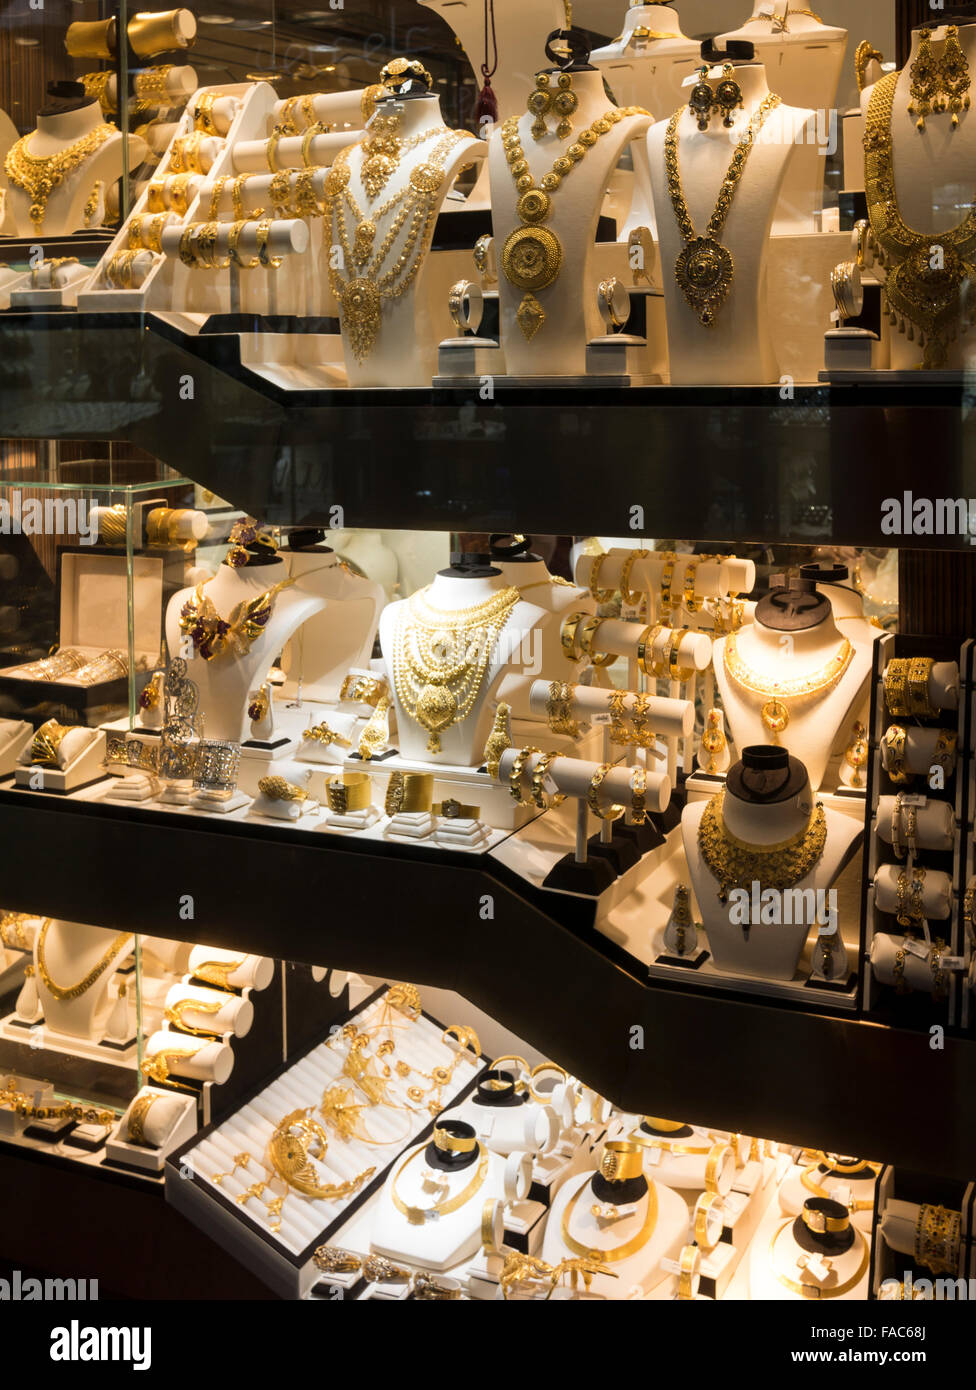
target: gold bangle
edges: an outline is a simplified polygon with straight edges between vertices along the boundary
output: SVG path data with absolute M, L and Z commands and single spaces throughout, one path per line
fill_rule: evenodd
M 589 584 L 589 592 L 596 602 L 605 604 L 610 602 L 614 597 L 616 589 L 598 588 L 600 571 L 604 562 L 608 557 L 606 552 L 593 557 L 591 565 Z
M 732 1154 L 728 1144 L 718 1143 L 711 1148 L 706 1162 L 705 1175 L 705 1190 L 724 1196 L 719 1185 L 728 1156 Z
M 473 1152 L 477 1146 L 478 1142 L 476 1137 L 456 1136 L 446 1129 L 435 1125 L 432 1136 L 435 1146 L 439 1149 L 461 1154 Z
M 678 682 L 684 682 L 690 679 L 696 674 L 693 667 L 683 668 L 678 663 L 681 642 L 690 629 L 686 628 L 672 629 L 671 639 L 664 660 L 665 668 L 671 680 Z
M 308 799 L 308 792 L 279 775 L 271 775 L 259 779 L 258 784 L 259 791 L 270 800 L 275 801 L 302 802 Z
M 522 787 L 522 780 L 525 764 L 530 756 L 540 754 L 542 750 L 534 746 L 528 746 L 521 749 L 516 755 L 509 774 L 509 788 L 512 796 L 518 805 L 526 805 L 530 804 L 523 794 Z
M 282 259 L 271 256 L 269 248 L 272 226 L 270 219 L 263 219 L 258 224 L 256 232 L 256 248 L 260 265 L 266 268 L 278 269 L 281 265 Z
M 345 676 L 339 692 L 339 702 L 351 702 L 362 703 L 375 708 L 381 697 L 387 695 L 389 690 L 386 679 L 355 673 Z
M 946 729 L 939 729 L 934 756 L 935 763 L 941 766 L 946 776 L 951 776 L 953 771 L 956 757 L 957 732 Z
M 136 1098 L 129 1112 L 127 1123 L 128 1141 L 142 1145 L 147 1143 L 145 1136 L 145 1124 L 148 1113 L 155 1101 L 159 1099 L 159 1093 L 150 1092 Z
M 886 729 L 882 738 L 883 765 L 890 780 L 897 785 L 902 785 L 913 781 L 913 774 L 905 769 L 907 730 L 903 725 L 893 724 Z
M 326 781 L 326 791 L 328 806 L 333 813 L 343 815 L 368 809 L 371 804 L 371 780 L 368 774 L 360 773 L 345 773 L 341 776 Z
M 694 1211 L 694 1238 L 700 1249 L 707 1254 L 719 1243 L 724 1227 L 724 1216 L 722 1210 L 722 1200 L 718 1193 L 713 1191 L 706 1191 L 699 1195 Z M 712 1229 L 718 1217 L 717 1234 L 713 1235 Z
M 432 815 L 448 820 L 461 819 L 476 821 L 480 819 L 480 807 L 476 805 L 463 804 L 452 797 L 441 802 L 434 803 L 432 807 Z
M 212 91 L 204 93 L 196 103 L 193 114 L 194 128 L 210 136 L 221 138 L 214 120 L 213 108 L 219 94 Z
M 169 172 L 176 174 L 197 173 L 205 173 L 201 159 L 201 148 L 203 140 L 207 138 L 201 131 L 194 131 L 188 135 L 174 139 L 170 150 Z
M 646 770 L 638 765 L 634 767 L 631 782 L 631 809 L 634 825 L 645 825 L 647 818 L 646 795 Z
M 644 596 L 644 591 L 631 591 L 630 586 L 630 577 L 633 567 L 637 560 L 648 558 L 650 553 L 646 548 L 630 552 L 624 560 L 619 581 L 619 590 L 623 603 L 632 606 L 639 605 Z
M 677 1298 L 684 1300 L 692 1300 L 697 1292 L 696 1277 L 699 1273 L 701 1259 L 699 1248 L 695 1245 L 687 1245 L 681 1249 L 679 1257 L 679 1269 L 677 1291 Z
M 248 224 L 247 220 L 233 222 L 228 233 L 228 251 L 230 261 L 242 269 L 250 269 L 255 268 L 261 263 L 257 257 L 245 259 L 242 258 L 239 249 L 240 238 Z
M 564 755 L 560 753 L 551 751 L 543 754 L 538 760 L 533 769 L 530 781 L 530 794 L 536 806 L 543 811 L 559 805 L 565 800 L 565 795 L 557 791 L 551 795 L 551 799 L 547 800 L 544 785 L 545 778 L 552 763 Z
M 922 1204 L 916 1222 L 913 1253 L 915 1260 L 935 1274 L 957 1274 L 959 1244 L 961 1229 L 961 1213 L 938 1205 Z
M 222 175 L 215 180 L 211 194 L 207 215 L 207 219 L 212 221 L 219 220 L 220 206 L 223 190 L 229 179 L 228 175 Z
M 165 194 L 168 201 L 168 207 L 181 216 L 186 215 L 193 192 L 192 185 L 195 176 L 191 173 L 182 173 L 165 180 Z
M 249 213 L 245 211 L 243 204 L 243 189 L 249 179 L 254 178 L 254 174 L 243 173 L 235 177 L 231 190 L 233 217 L 238 220 L 248 220 L 248 218 L 257 218 L 263 215 L 264 209 L 259 207 L 252 210 Z
M 571 705 L 576 687 L 566 682 L 550 682 L 547 698 L 547 722 L 552 732 L 578 740 L 581 735 L 580 725 L 571 713 Z
M 402 814 L 432 813 L 432 803 L 434 779 L 432 774 L 396 771 L 391 774 L 386 793 L 384 806 L 387 816 Z
M 907 703 L 909 715 L 919 718 L 929 718 L 936 717 L 940 711 L 932 704 L 930 693 L 930 679 L 934 665 L 934 660 L 930 658 L 913 658 L 908 662 L 907 681 Z
M 645 675 L 653 677 L 660 673 L 660 663 L 653 658 L 653 650 L 655 642 L 664 629 L 663 623 L 657 623 L 651 627 L 645 629 L 638 641 L 636 656 L 638 666 L 643 671 Z
M 685 564 L 683 584 L 683 606 L 687 612 L 694 613 L 702 608 L 702 602 L 695 597 L 695 592 L 697 580 L 697 570 L 700 562 L 699 558 L 694 558 Z
M 664 615 L 668 614 L 674 606 L 671 590 L 675 565 L 677 561 L 676 553 L 668 552 L 665 558 L 665 562 L 662 571 L 659 596 L 659 608 Z
M 31 746 L 31 761 L 33 766 L 44 766 L 56 769 L 61 767 L 59 751 L 61 743 L 72 730 L 74 726 L 62 725 L 52 718 L 43 723 L 35 732 Z
M 276 156 L 277 146 L 282 137 L 287 133 L 281 125 L 275 125 L 269 138 L 266 147 L 266 157 L 269 170 L 273 173 L 278 172 L 278 168 Z
M 496 1198 L 489 1198 L 483 1202 L 481 1225 L 481 1238 L 482 1250 L 486 1253 L 493 1253 L 495 1249 L 495 1239 L 494 1230 L 496 1206 Z
M 575 664 L 582 660 L 582 653 L 578 639 L 578 630 L 581 623 L 591 615 L 584 612 L 576 612 L 569 615 L 563 622 L 561 626 L 560 638 L 562 650 L 567 659 Z
M 643 1175 L 643 1147 L 630 1141 L 615 1140 L 604 1143 L 600 1164 L 600 1175 L 608 1181 L 626 1182 Z
M 307 126 L 302 138 L 301 154 L 303 168 L 312 167 L 311 150 L 312 143 L 318 135 L 326 133 L 326 128 L 319 121 Z
M 908 676 L 909 660 L 900 658 L 892 658 L 884 669 L 882 681 L 885 703 L 889 714 L 896 719 L 909 717 L 910 711 L 908 696 Z
M 586 801 L 589 808 L 600 820 L 607 822 L 614 822 L 625 813 L 626 807 L 613 803 L 605 809 L 600 802 L 600 791 L 606 777 L 613 769 L 612 764 L 601 764 L 596 770 L 591 779 L 586 795 Z
M 593 652 L 592 647 L 594 637 L 597 630 L 604 620 L 598 615 L 588 615 L 579 630 L 579 645 L 589 659 L 589 663 L 594 667 L 606 667 L 617 659 L 616 653 L 606 653 L 598 654 Z
M 831 1217 L 811 1206 L 812 1199 L 805 1202 L 800 1214 L 804 1225 L 812 1232 L 816 1234 L 837 1233 L 848 1230 L 850 1226 L 850 1213 L 846 1210 L 841 1217 Z

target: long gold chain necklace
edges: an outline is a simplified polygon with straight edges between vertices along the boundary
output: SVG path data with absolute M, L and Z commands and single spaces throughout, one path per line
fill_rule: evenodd
M 78 140 L 53 154 L 46 156 L 34 156 L 28 151 L 33 132 L 19 139 L 7 153 L 4 167 L 9 181 L 31 198 L 29 213 L 35 232 L 41 232 L 50 195 L 59 186 L 108 139 L 115 133 L 114 127 L 99 124 Z
M 479 1142 L 477 1148 L 478 1162 L 472 1178 L 455 1196 L 429 1207 L 421 1207 L 405 1202 L 397 1190 L 397 1184 L 406 1168 L 424 1154 L 424 1149 L 415 1150 L 398 1169 L 391 1185 L 391 1194 L 394 1205 L 413 1225 L 421 1225 L 429 1221 L 436 1221 L 459 1209 L 471 1199 L 484 1183 L 489 1169 L 490 1155 Z
M 647 1207 L 643 1224 L 636 1234 L 629 1240 L 614 1248 L 589 1247 L 576 1240 L 570 1233 L 570 1221 L 579 1199 L 591 1181 L 591 1174 L 587 1176 L 565 1207 L 562 1218 L 561 1231 L 564 1244 L 576 1255 L 606 1263 L 614 1263 L 627 1258 L 639 1251 L 650 1239 L 656 1226 L 658 1211 L 657 1191 L 654 1183 L 649 1181 L 647 1188 Z
M 520 598 L 518 588 L 508 587 L 493 593 L 489 599 L 469 608 L 452 611 L 438 610 L 426 602 L 426 590 L 412 596 L 401 608 L 394 637 L 393 674 L 397 698 L 407 714 L 429 733 L 427 751 L 434 753 L 441 751 L 440 734 L 455 724 L 463 722 L 475 704 L 499 635 Z
M 190 638 L 197 654 L 209 662 L 229 650 L 240 656 L 247 655 L 253 643 L 265 630 L 272 616 L 277 594 L 297 581 L 293 578 L 287 578 L 251 600 L 243 600 L 234 607 L 229 618 L 222 618 L 213 602 L 204 592 L 204 582 L 197 586 L 193 598 L 185 602 L 180 613 L 179 626 L 182 633 Z
M 825 1288 L 791 1279 L 779 1271 L 776 1265 L 776 1246 L 784 1231 L 793 1225 L 795 1218 L 790 1217 L 781 1224 L 771 1240 L 769 1250 L 769 1259 L 771 1271 L 780 1284 L 803 1298 L 813 1300 L 824 1300 L 838 1297 L 854 1288 L 863 1276 L 867 1268 L 869 1257 L 869 1247 L 863 1235 L 855 1227 L 856 1240 L 860 1241 L 862 1253 L 856 1272 L 849 1279 L 833 1287 Z
M 470 132 L 447 130 L 425 161 L 411 170 L 405 191 L 365 218 L 350 194 L 344 199 L 351 175 L 348 161 L 353 147 L 339 153 L 326 180 L 324 228 L 329 236 L 337 234 L 343 257 L 342 265 L 359 271 L 346 277 L 329 255 L 330 286 L 339 306 L 353 355 L 360 364 L 372 353 L 381 325 L 383 300 L 399 298 L 414 280 L 423 262 L 436 219 L 444 177 L 444 163 L 454 146 L 471 138 Z M 367 265 L 380 216 L 402 203 L 375 255 Z M 350 242 L 344 207 L 346 200 L 357 222 L 354 247 Z M 395 260 L 384 270 L 385 263 L 409 217 L 409 225 Z
M 45 921 L 38 934 L 36 946 L 38 971 L 46 989 L 56 1000 L 65 1001 L 76 999 L 86 992 L 101 976 L 128 941 L 132 934 L 128 932 L 118 933 L 97 962 L 80 981 L 73 985 L 65 986 L 56 983 L 48 971 L 44 956 L 46 940 L 50 928 L 53 924 L 50 919 Z
M 853 658 L 854 650 L 850 641 L 844 638 L 839 649 L 824 666 L 808 675 L 781 681 L 772 681 L 762 673 L 754 671 L 739 655 L 735 633 L 731 633 L 726 640 L 724 651 L 724 666 L 728 675 L 737 685 L 753 694 L 768 697 L 760 710 L 761 720 L 773 743 L 777 743 L 777 736 L 785 730 L 790 720 L 790 711 L 784 701 L 788 699 L 801 699 L 814 694 L 823 694 L 839 682 Z
M 583 160 L 588 150 L 626 117 L 650 114 L 641 107 L 631 106 L 624 108 L 611 107 L 579 135 L 554 162 L 551 170 L 540 178 L 538 186 L 530 172 L 518 131 L 518 118 L 508 118 L 502 128 L 502 142 L 519 197 L 515 208 L 521 224 L 509 234 L 502 251 L 502 267 L 508 282 L 524 293 L 515 317 L 527 341 L 531 341 L 545 323 L 546 315 L 534 292 L 551 287 L 560 273 L 563 257 L 562 243 L 553 231 L 541 225 L 552 213 L 552 196 L 566 175 Z
M 781 842 L 762 846 L 752 845 L 737 839 L 726 828 L 723 817 L 724 793 L 720 792 L 710 799 L 699 824 L 698 845 L 704 864 L 719 884 L 718 897 L 720 902 L 725 903 L 732 888 L 750 888 L 756 881 L 763 887 L 781 891 L 792 887 L 811 872 L 822 856 L 826 840 L 826 821 L 822 803 L 818 803 L 806 826 L 795 835 Z
M 963 282 L 976 280 L 976 205 L 957 226 L 947 231 L 920 233 L 909 227 L 899 209 L 894 173 L 892 128 L 893 105 L 900 73 L 892 72 L 876 83 L 869 103 L 864 141 L 865 155 L 865 184 L 869 218 L 880 253 L 878 259 L 885 270 L 884 299 L 892 323 L 912 340 L 916 328 L 923 351 L 922 370 L 943 369 L 948 358 L 948 343 L 957 336 L 962 303 Z M 937 244 L 942 255 L 933 256 L 933 244 Z
M 678 126 L 685 108 L 681 108 L 669 120 L 665 138 L 665 165 L 669 196 L 681 236 L 686 243 L 675 264 L 675 277 L 687 303 L 705 327 L 712 326 L 731 290 L 735 269 L 733 256 L 720 240 L 748 158 L 767 117 L 782 101 L 778 95 L 769 93 L 753 115 L 745 132 L 739 141 L 722 184 L 717 202 L 704 236 L 698 236 L 682 189 L 678 150 Z

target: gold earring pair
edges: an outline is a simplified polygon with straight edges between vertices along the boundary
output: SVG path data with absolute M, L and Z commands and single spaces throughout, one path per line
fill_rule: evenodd
M 941 57 L 936 57 L 932 43 L 932 31 L 927 28 L 920 30 L 918 51 L 910 70 L 910 88 L 911 100 L 907 109 L 909 113 L 918 117 L 916 124 L 919 131 L 925 131 L 926 116 L 952 111 L 952 128 L 958 126 L 960 112 L 970 109 L 971 101 L 968 91 L 972 82 L 967 58 L 959 42 L 958 25 L 949 25 L 946 29 L 946 36 Z
M 556 90 L 552 90 L 551 75 L 545 71 L 536 75 L 535 88 L 528 98 L 527 109 L 535 117 L 531 131 L 533 139 L 539 140 L 547 133 L 546 116 L 553 112 L 558 119 L 556 134 L 559 139 L 566 139 L 571 135 L 573 128 L 571 118 L 578 109 L 578 97 L 572 89 L 572 76 L 564 72 L 558 74 L 556 80 Z

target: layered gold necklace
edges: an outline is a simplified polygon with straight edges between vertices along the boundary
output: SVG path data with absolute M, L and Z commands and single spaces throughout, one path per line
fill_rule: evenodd
M 756 110 L 736 147 L 704 236 L 697 234 L 682 188 L 678 150 L 678 126 L 685 109 L 681 108 L 669 120 L 665 138 L 665 166 L 669 194 L 680 234 L 686 243 L 675 264 L 675 277 L 687 303 L 705 327 L 712 326 L 732 287 L 735 266 L 733 256 L 720 240 L 749 155 L 767 117 L 782 102 L 780 97 L 770 92 Z
M 518 118 L 509 118 L 502 127 L 502 141 L 509 166 L 519 195 L 516 208 L 521 225 L 509 234 L 502 251 L 502 267 L 508 282 L 524 293 L 515 317 L 527 341 L 531 341 L 545 322 L 546 315 L 534 292 L 548 288 L 559 276 L 563 258 L 563 247 L 555 232 L 541 225 L 552 213 L 552 195 L 559 187 L 564 176 L 583 160 L 588 150 L 625 117 L 650 114 L 641 107 L 631 106 L 624 108 L 611 107 L 578 136 L 554 162 L 551 170 L 541 177 L 538 187 L 530 171 L 518 131 Z
M 9 181 L 32 199 L 28 212 L 36 233 L 41 231 L 50 194 L 59 186 L 108 139 L 117 132 L 110 125 L 99 125 L 75 142 L 48 156 L 34 156 L 28 151 L 33 132 L 19 139 L 9 150 L 5 159 L 5 171 Z
M 427 751 L 434 753 L 441 751 L 440 733 L 466 719 L 476 701 L 499 636 L 519 599 L 518 588 L 508 587 L 497 591 L 480 604 L 454 611 L 439 610 L 427 603 L 425 590 L 412 596 L 401 608 L 394 636 L 393 674 L 397 697 L 406 713 L 429 733 Z
M 86 992 L 102 975 L 129 940 L 131 933 L 125 932 L 116 935 L 97 962 L 80 981 L 71 985 L 62 985 L 55 982 L 48 971 L 45 959 L 45 948 L 47 936 L 52 923 L 50 919 L 45 921 L 38 934 L 36 948 L 38 973 L 45 987 L 54 998 L 62 1002 L 76 999 Z
M 822 856 L 826 840 L 826 820 L 822 804 L 818 803 L 805 828 L 787 840 L 758 847 L 737 839 L 726 828 L 723 817 L 724 793 L 719 791 L 707 804 L 699 825 L 698 844 L 703 861 L 719 884 L 718 897 L 723 904 L 732 888 L 750 889 L 756 882 L 764 889 L 784 890 L 792 887 L 811 872 Z
M 948 358 L 948 343 L 958 335 L 964 284 L 976 282 L 976 207 L 971 206 L 967 216 L 954 228 L 944 232 L 918 232 L 907 225 L 900 212 L 895 184 L 891 122 L 899 72 L 888 73 L 874 86 L 867 113 L 865 138 L 865 187 L 871 228 L 879 249 L 878 260 L 885 270 L 884 299 L 893 325 L 912 339 L 917 328 L 923 353 L 922 370 L 943 369 Z M 942 251 L 940 257 L 933 254 L 935 245 Z
M 405 187 L 376 210 L 362 211 L 349 189 L 351 173 L 348 162 L 354 146 L 340 151 L 326 180 L 324 228 L 327 239 L 337 234 L 343 257 L 342 271 L 329 256 L 330 287 L 337 301 L 354 358 L 361 363 L 372 353 L 381 325 L 383 300 L 400 298 L 416 277 L 426 255 L 440 203 L 446 158 L 457 144 L 472 138 L 467 131 L 446 130 L 426 160 L 412 169 Z M 392 171 L 389 155 L 366 157 L 365 152 L 360 174 L 367 194 L 384 186 Z M 372 254 L 379 221 L 396 210 L 378 250 Z M 346 217 L 347 205 L 355 222 L 354 238 L 351 243 Z M 405 228 L 398 253 L 389 266 L 385 264 Z M 434 130 L 413 138 L 415 145 L 432 137 Z
M 807 675 L 783 681 L 772 681 L 763 673 L 756 672 L 739 656 L 735 632 L 726 638 L 724 653 L 724 666 L 729 678 L 742 688 L 756 695 L 767 697 L 760 711 L 761 720 L 773 743 L 789 724 L 791 712 L 784 701 L 788 699 L 801 699 L 814 694 L 823 694 L 837 684 L 852 660 L 853 648 L 850 641 L 844 638 L 839 649 L 824 666 Z

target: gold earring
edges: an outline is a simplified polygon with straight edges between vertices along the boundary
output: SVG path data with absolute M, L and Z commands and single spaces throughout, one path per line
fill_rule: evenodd
M 566 139 L 571 135 L 573 128 L 570 118 L 577 111 L 579 103 L 578 97 L 572 89 L 572 76 L 567 73 L 560 73 L 557 79 L 558 90 L 552 101 L 553 110 L 560 119 L 556 129 L 557 138 Z
M 535 118 L 531 130 L 532 138 L 539 141 L 547 132 L 545 117 L 552 109 L 553 97 L 549 89 L 550 85 L 550 77 L 548 73 L 537 73 L 535 80 L 535 90 L 528 96 L 527 109 Z
M 910 69 L 910 89 L 911 99 L 907 109 L 910 114 L 919 116 L 916 124 L 919 131 L 925 131 L 925 118 L 933 112 L 935 99 L 940 88 L 940 65 L 934 58 L 931 40 L 931 30 L 926 28 L 919 31 L 919 46 L 917 55 Z
M 704 131 L 708 128 L 715 103 L 715 95 L 711 86 L 706 79 L 710 68 L 706 64 L 701 67 L 698 74 L 698 79 L 689 96 L 689 107 L 692 113 L 697 119 L 699 131 Z
M 959 42 L 959 27 L 951 24 L 947 29 L 944 49 L 940 69 L 942 82 L 941 91 L 935 102 L 935 111 L 952 110 L 952 128 L 958 127 L 960 111 L 971 109 L 971 100 L 968 94 L 971 83 L 970 71 L 966 55 Z

